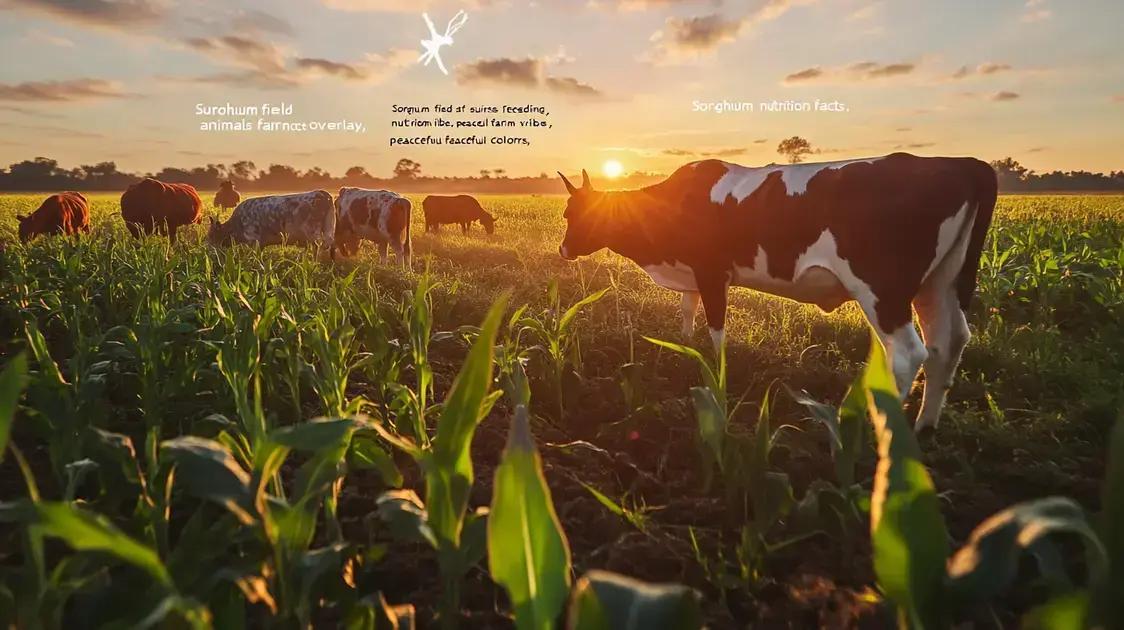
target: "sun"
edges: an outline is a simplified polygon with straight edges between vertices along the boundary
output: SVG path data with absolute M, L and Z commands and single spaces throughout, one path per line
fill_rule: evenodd
M 606 160 L 602 167 L 602 173 L 608 178 L 617 178 L 623 174 L 624 168 L 620 162 L 616 160 Z

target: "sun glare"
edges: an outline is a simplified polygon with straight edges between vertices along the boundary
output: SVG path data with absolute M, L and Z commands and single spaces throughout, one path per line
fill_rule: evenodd
M 609 178 L 617 178 L 623 174 L 624 168 L 620 162 L 616 160 L 607 160 L 602 167 L 602 171 L 605 176 Z

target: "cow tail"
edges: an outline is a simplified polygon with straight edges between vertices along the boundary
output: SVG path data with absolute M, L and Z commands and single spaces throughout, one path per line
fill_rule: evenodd
M 977 274 L 987 233 L 991 224 L 998 193 L 997 176 L 991 166 L 981 161 L 973 160 L 972 165 L 976 208 L 963 265 L 957 278 L 956 290 L 961 309 L 967 312 L 976 288 Z

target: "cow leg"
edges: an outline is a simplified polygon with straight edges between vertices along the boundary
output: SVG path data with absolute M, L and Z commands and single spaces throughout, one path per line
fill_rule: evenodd
M 409 269 L 409 258 L 405 250 L 405 247 L 403 242 L 399 240 L 391 243 L 391 248 L 395 251 L 397 262 L 402 269 Z
M 467 222 L 463 222 L 459 225 L 461 225 L 462 233 L 463 234 L 467 235 L 469 227 L 469 225 Z
M 140 238 L 140 228 L 139 224 L 132 222 L 127 222 L 126 226 L 133 238 Z
M 965 314 L 960 307 L 958 299 L 952 287 L 948 287 L 941 291 L 925 291 L 914 300 L 914 307 L 917 312 L 929 357 L 924 361 L 925 380 L 921 407 L 915 426 L 916 431 L 937 427 L 947 392 L 950 388 L 964 349 L 971 337 Z
M 388 247 L 387 242 L 380 242 L 377 246 L 379 254 L 380 265 L 381 264 L 385 265 L 387 263 Z
M 177 226 L 173 224 L 174 225 L 168 225 L 167 227 L 169 239 L 171 244 L 174 244 L 176 241 L 176 236 Z
M 681 309 L 682 321 L 681 333 L 684 339 L 689 341 L 693 337 L 695 317 L 700 301 L 700 295 L 698 292 L 686 291 L 682 293 Z
M 716 352 L 723 347 L 725 338 L 724 331 L 726 316 L 729 282 L 725 274 L 701 275 L 696 271 L 696 282 L 704 309 L 710 335 Z
M 879 337 L 891 366 L 900 398 L 904 400 L 909 393 L 915 378 L 927 355 L 925 347 L 913 323 L 911 308 L 909 302 L 899 303 L 879 300 L 872 295 L 863 295 L 858 298 L 860 305 Z

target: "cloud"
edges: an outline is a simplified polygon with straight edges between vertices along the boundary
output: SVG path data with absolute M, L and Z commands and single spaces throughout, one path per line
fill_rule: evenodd
M 2 6 L 43 14 L 58 19 L 83 25 L 123 29 L 130 29 L 140 25 L 150 24 L 158 22 L 166 16 L 168 8 L 164 3 L 151 0 L 5 0 Z
M 1013 69 L 1011 65 L 1005 63 L 985 62 L 973 68 L 966 65 L 958 69 L 950 78 L 956 80 L 975 77 L 992 75 L 1010 71 Z
M 39 135 L 45 135 L 63 139 L 93 139 L 106 137 L 104 135 L 84 130 L 67 128 L 54 126 L 34 125 L 22 125 L 0 122 L 0 127 L 4 127 L 16 130 L 28 131 L 32 131 Z
M 1043 21 L 1049 19 L 1053 16 L 1052 10 L 1047 7 L 1045 0 L 1027 0 L 1024 6 L 1024 11 L 1020 19 L 1025 23 L 1030 23 Z
M 239 35 L 227 35 L 219 37 L 211 38 L 195 37 L 184 40 L 185 44 L 196 51 L 228 64 L 243 67 L 251 67 L 263 72 L 276 73 L 283 72 L 285 67 L 283 51 L 274 44 Z
M 67 38 L 49 33 L 38 29 L 32 29 L 25 34 L 23 39 L 33 44 L 44 44 L 57 47 L 68 48 L 73 48 L 75 45 L 73 41 Z
M 1050 150 L 1050 147 L 1046 146 L 1038 146 L 1027 149 L 1027 153 L 1037 153 L 1044 152 Z
M 473 86 L 507 86 L 528 89 L 542 88 L 565 95 L 588 98 L 598 98 L 604 95 L 601 91 L 572 77 L 547 76 L 546 71 L 551 58 L 526 57 L 521 59 L 509 58 L 482 59 L 457 67 L 456 72 L 457 82 L 462 85 Z
M 893 78 L 912 74 L 916 69 L 916 64 L 904 62 L 885 64 L 869 61 L 839 67 L 827 68 L 819 66 L 812 67 L 789 74 L 781 82 L 786 85 L 815 82 L 824 83 L 849 83 Z
M 295 63 L 299 69 L 314 70 L 347 79 L 360 79 L 364 78 L 364 74 L 360 69 L 353 65 L 319 58 L 296 58 Z
M 414 13 L 442 5 L 447 6 L 451 9 L 481 9 L 504 4 L 504 0 L 473 0 L 457 3 L 438 0 L 322 0 L 323 4 L 329 8 L 342 11 L 365 12 L 381 12 Z
M 733 42 L 747 30 L 757 24 L 776 19 L 795 6 L 814 3 L 818 0 L 766 0 L 757 3 L 756 8 L 738 19 L 715 13 L 685 18 L 672 16 L 666 19 L 663 28 L 653 33 L 650 38 L 654 48 L 642 56 L 642 60 L 658 64 L 676 63 L 699 58 L 712 52 L 725 43 Z
M 672 7 L 691 5 L 710 5 L 716 7 L 723 5 L 723 0 L 591 0 L 586 4 L 593 8 L 602 8 L 623 11 L 639 11 L 651 9 L 662 9 Z
M 898 144 L 894 146 L 894 150 L 911 150 L 928 148 L 936 145 L 934 142 L 914 142 L 912 143 Z
M 695 152 L 690 150 L 673 148 L 665 149 L 660 153 L 665 155 L 674 156 L 688 156 L 695 155 Z
M 747 153 L 747 148 L 735 147 L 733 148 L 727 148 L 708 150 L 691 150 L 679 148 L 672 148 L 664 149 L 660 152 L 662 155 L 678 157 L 694 156 L 709 157 L 733 157 Z
M 0 101 L 49 102 L 65 102 L 109 98 L 122 98 L 128 96 L 117 82 L 87 78 L 69 80 L 53 81 L 26 82 L 15 84 L 0 83 Z
M 1009 91 L 1001 91 L 989 96 L 990 100 L 998 102 L 1011 101 L 1018 99 L 1022 96 L 1017 93 Z
M 229 19 L 229 26 L 237 31 L 263 32 L 290 36 L 296 34 L 293 26 L 285 19 L 270 13 L 255 9 L 242 9 Z
M 766 138 L 760 138 L 762 139 L 757 139 L 753 140 L 753 144 L 763 144 L 768 142 L 769 140 Z
M 1124 103 L 1124 94 L 1119 94 L 1112 96 L 1111 101 L 1115 103 Z

